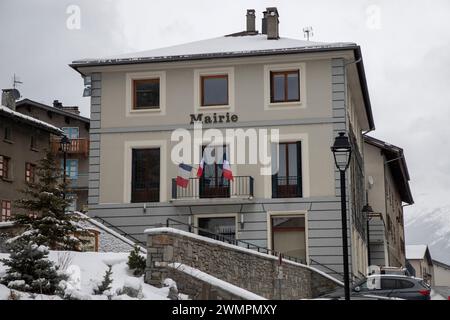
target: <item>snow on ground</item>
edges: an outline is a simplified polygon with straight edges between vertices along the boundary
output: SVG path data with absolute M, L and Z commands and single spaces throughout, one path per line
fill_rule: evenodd
M 149 300 L 167 300 L 169 287 L 157 288 L 144 282 L 143 277 L 134 277 L 126 264 L 129 253 L 110 253 L 88 252 L 54 251 L 50 251 L 49 259 L 53 261 L 58 265 L 63 265 L 70 277 L 68 282 L 72 289 L 73 295 L 80 299 L 107 299 L 107 296 L 93 295 L 92 293 L 97 284 L 101 282 L 108 267 L 107 265 L 112 265 L 112 276 L 113 280 L 111 292 L 115 293 L 117 289 L 122 289 L 125 283 L 129 287 L 142 290 L 142 299 Z M 8 299 L 11 291 L 5 286 L 0 284 L 0 300 Z M 61 299 L 56 296 L 37 295 L 34 299 Z M 0 262 L 0 278 L 6 273 L 6 267 Z M 117 295 L 112 299 L 134 299 L 125 295 Z M 24 293 L 19 293 L 22 299 L 34 298 L 28 294 Z M 4 258 L 8 258 L 9 254 L 0 254 L 0 259 Z

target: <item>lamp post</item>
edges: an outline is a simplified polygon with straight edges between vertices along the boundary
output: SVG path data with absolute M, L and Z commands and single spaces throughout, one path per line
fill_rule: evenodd
M 65 135 L 61 138 L 60 143 L 60 149 L 63 153 L 63 178 L 64 186 L 66 183 L 66 171 L 67 153 L 68 151 L 71 143 L 69 138 Z M 65 192 L 64 191 L 63 196 L 64 200 L 66 196 Z
M 348 168 L 349 167 L 352 149 L 347 136 L 345 136 L 345 132 L 339 132 L 339 136 L 335 138 L 334 144 L 331 148 L 334 158 L 336 167 L 340 173 L 340 183 L 341 205 L 341 213 L 342 235 L 343 257 L 344 281 L 345 300 L 350 300 L 350 292 L 348 256 L 348 239 L 347 235 L 346 198 L 346 192 L 345 173 Z

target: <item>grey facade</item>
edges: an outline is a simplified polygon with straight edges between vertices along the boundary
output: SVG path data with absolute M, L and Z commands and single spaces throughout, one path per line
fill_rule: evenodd
M 362 133 L 374 128 L 359 46 L 352 44 L 328 44 L 309 49 L 309 43 L 296 40 L 299 46 L 289 50 L 265 50 L 223 54 L 211 54 L 206 61 L 206 54 L 171 56 L 146 58 L 76 61 L 71 66 L 82 74 L 92 77 L 89 185 L 89 215 L 103 219 L 121 231 L 145 242 L 144 229 L 165 225 L 168 218 L 195 225 L 199 218 L 222 214 L 236 217 L 236 237 L 263 247 L 273 247 L 271 215 L 298 215 L 304 217 L 307 256 L 304 262 L 339 278 L 343 270 L 342 251 L 339 174 L 336 170 L 330 148 L 337 133 L 343 131 L 350 135 L 356 151 L 352 166 L 356 168 L 363 160 Z M 188 120 L 190 114 L 200 113 L 196 102 L 195 82 L 197 72 L 213 68 L 231 69 L 234 103 L 226 108 L 202 111 L 206 114 L 230 112 L 239 115 L 239 122 L 204 126 L 222 130 L 229 128 L 279 128 L 281 137 L 302 137 L 302 170 L 303 196 L 291 198 L 274 198 L 270 192 L 271 180 L 259 175 L 259 166 L 235 165 L 232 170 L 254 178 L 254 194 L 250 197 L 239 197 L 204 199 L 173 199 L 171 182 L 177 175 L 177 165 L 170 161 L 170 133 L 177 128 L 193 129 Z M 133 203 L 130 199 L 130 164 L 127 160 L 128 145 L 159 142 L 163 147 L 161 160 L 160 202 Z M 367 244 L 361 209 L 364 202 L 364 174 L 354 169 L 347 172 L 349 260 L 353 276 L 357 278 L 364 275 L 367 264 Z M 265 72 L 273 66 L 301 64 L 302 81 L 307 99 L 302 105 L 275 111 L 265 100 Z M 164 74 L 165 104 L 157 113 L 133 115 L 127 108 L 128 77 L 140 72 Z M 284 38 L 264 40 L 265 35 L 245 32 L 223 38 L 231 43 L 255 37 L 269 43 L 289 43 Z M 171 222 L 171 226 L 186 230 L 187 226 Z
M 27 176 L 27 165 L 37 166 L 38 161 L 45 157 L 45 152 L 50 146 L 50 137 L 53 135 L 63 134 L 60 130 L 52 126 L 33 118 L 24 117 L 19 113 L 15 111 L 15 102 L 9 106 L 2 106 L 0 110 L 0 167 L 2 168 L 0 176 L 0 202 L 2 205 L 0 208 L 0 221 L 11 219 L 15 214 L 19 213 L 19 209 L 15 208 L 14 201 L 21 197 L 19 190 L 25 188 Z M 7 202 L 9 205 L 9 210 L 5 211 Z M 28 173 L 33 176 L 33 175 L 29 169 Z
M 16 107 L 18 112 L 28 115 L 46 122 L 64 130 L 66 128 L 74 128 L 77 132 L 76 136 L 70 136 L 71 146 L 67 153 L 67 158 L 68 162 L 76 163 L 76 173 L 67 173 L 70 178 L 70 195 L 73 199 L 72 209 L 79 211 L 87 211 L 88 200 L 89 158 L 89 132 L 90 120 L 79 115 L 78 107 L 69 106 L 64 106 L 59 101 L 55 100 L 53 106 L 49 106 L 29 99 L 24 99 L 17 102 Z M 61 162 L 63 158 L 63 154 L 59 148 L 60 136 L 52 136 L 49 147 Z

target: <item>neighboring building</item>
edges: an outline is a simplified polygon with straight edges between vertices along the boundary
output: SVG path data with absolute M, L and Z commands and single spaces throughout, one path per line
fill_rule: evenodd
M 449 287 L 450 289 L 450 265 L 444 263 L 436 260 L 432 260 L 433 265 L 434 283 L 435 286 L 440 286 Z M 450 296 L 450 291 L 449 294 Z
M 403 209 L 404 205 L 410 205 L 414 203 L 409 184 L 410 179 L 403 149 L 372 137 L 364 135 L 364 156 L 366 180 L 368 192 L 367 200 L 375 214 L 369 218 L 369 239 L 370 245 L 369 256 L 371 265 L 405 267 L 405 239 Z
M 435 285 L 434 276 L 433 265 L 433 261 L 429 250 L 427 245 L 406 245 L 406 258 L 415 271 L 415 276 L 423 279 L 431 285 Z
M 367 263 L 366 223 L 361 211 L 365 203 L 363 151 L 363 132 L 375 129 L 360 48 L 355 43 L 320 43 L 280 37 L 278 33 L 278 13 L 276 8 L 268 8 L 264 15 L 262 33 L 255 31 L 255 10 L 247 11 L 247 30 L 226 36 L 187 44 L 117 57 L 73 61 L 72 68 L 92 79 L 90 149 L 89 216 L 101 218 L 145 242 L 144 228 L 164 225 L 169 218 L 285 253 L 339 277 L 343 270 L 341 238 L 341 210 L 339 177 L 330 148 L 338 132 L 345 131 L 353 143 L 353 156 L 347 175 L 348 217 L 351 270 L 355 278 L 365 275 Z M 280 159 L 278 175 L 260 175 L 260 164 L 231 164 L 235 179 L 230 183 L 222 178 L 222 163 L 206 165 L 200 179 L 193 173 L 187 189 L 178 188 L 175 183 L 179 166 L 171 161 L 171 148 L 177 144 L 171 141 L 172 131 L 180 127 L 192 132 L 196 120 L 202 120 L 204 129 L 213 128 L 223 131 L 227 128 L 279 129 L 280 149 L 271 155 Z M 223 156 L 228 157 L 231 149 L 226 145 Z M 178 228 L 188 230 L 187 226 L 179 223 Z
M 71 144 L 67 153 L 66 168 L 66 174 L 70 180 L 70 184 L 71 194 L 67 195 L 73 200 L 69 210 L 87 211 L 88 184 L 89 152 L 89 131 L 90 119 L 81 116 L 77 106 L 64 106 L 57 100 L 53 101 L 53 106 L 49 106 L 29 99 L 24 99 L 16 103 L 16 110 L 22 113 L 44 121 L 62 129 L 64 133 L 70 140 Z M 63 154 L 60 149 L 60 136 L 52 136 L 51 145 L 51 150 L 57 155 L 61 162 L 61 167 L 63 167 Z
M 45 157 L 45 150 L 49 148 L 50 144 L 50 136 L 55 136 L 62 135 L 62 131 L 56 127 L 46 122 L 25 115 L 15 111 L 15 100 L 8 98 L 12 90 L 4 89 L 2 97 L 2 104 L 0 107 L 0 199 L 1 209 L 0 221 L 8 221 L 16 212 L 14 205 L 14 201 L 18 199 L 22 195 L 18 192 L 25 187 L 25 182 L 35 180 L 35 171 L 38 161 Z

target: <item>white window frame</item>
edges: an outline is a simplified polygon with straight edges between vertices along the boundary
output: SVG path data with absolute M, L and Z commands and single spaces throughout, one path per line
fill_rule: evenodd
M 211 110 L 225 110 L 231 112 L 233 112 L 235 108 L 235 86 L 234 71 L 234 67 L 229 67 L 225 68 L 199 69 L 194 69 L 194 113 L 199 113 L 208 112 Z M 201 76 L 221 75 L 225 73 L 228 77 L 228 105 L 221 105 L 201 106 Z
M 239 218 L 237 213 L 222 213 L 218 214 L 196 214 L 192 217 L 194 217 L 194 223 L 195 229 L 194 227 L 195 234 L 198 234 L 198 219 L 205 218 L 234 218 L 235 220 L 235 240 L 239 240 L 240 236 L 239 238 L 240 231 L 238 227 L 239 227 L 239 222 L 238 218 Z
M 167 157 L 167 144 L 165 140 L 143 140 L 141 141 L 126 141 L 124 147 L 124 184 L 123 203 L 130 204 L 131 202 L 131 194 L 132 190 L 131 186 L 132 182 L 132 149 L 160 148 L 160 197 L 159 202 L 167 202 L 167 164 L 168 166 Z
M 281 217 L 285 216 L 289 217 L 290 216 L 296 216 L 300 217 L 303 216 L 305 220 L 305 236 L 306 264 L 310 265 L 309 264 L 309 239 L 308 216 L 308 210 L 298 210 L 294 211 L 267 211 L 267 248 L 273 251 L 272 240 L 272 223 L 271 219 L 273 216 L 277 216 Z
M 300 109 L 306 108 L 307 104 L 306 93 L 306 63 L 291 63 L 289 64 L 276 64 L 264 65 L 264 110 Z M 299 70 L 300 92 L 300 101 L 282 102 L 271 102 L 270 96 L 271 92 L 271 77 L 270 73 L 278 71 L 287 71 L 289 70 Z
M 73 137 L 68 136 L 69 139 L 79 139 L 80 135 L 80 131 L 79 127 L 62 127 L 62 129 L 64 132 L 65 133 L 64 129 L 77 129 L 78 132 L 76 133 L 78 133 L 76 138 L 71 138 Z
M 126 108 L 126 117 L 139 117 L 143 116 L 166 115 L 166 71 L 153 71 L 151 72 L 144 72 L 126 73 L 126 92 L 125 96 L 126 100 L 125 102 Z M 151 109 L 145 109 L 137 110 L 133 109 L 133 100 L 134 96 L 133 87 L 133 80 L 144 80 L 146 79 L 159 79 L 160 92 L 159 93 L 159 108 Z

